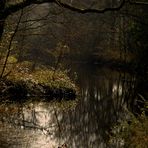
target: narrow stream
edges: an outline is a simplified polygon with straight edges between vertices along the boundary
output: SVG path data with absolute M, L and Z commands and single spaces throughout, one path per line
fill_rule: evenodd
M 71 70 L 70 75 L 72 79 L 76 79 L 76 82 L 80 89 L 80 96 L 77 101 L 57 102 L 28 102 L 23 104 L 11 103 L 7 104 L 3 103 L 0 104 L 0 148 L 57 148 L 63 144 L 66 144 L 68 148 L 99 148 L 120 147 L 117 145 L 112 146 L 108 144 L 108 132 L 115 123 L 120 120 L 124 118 L 128 118 L 127 109 L 130 109 L 134 102 L 135 91 L 137 83 L 135 75 L 103 67 L 95 66 L 91 66 L 79 64 L 75 64 Z

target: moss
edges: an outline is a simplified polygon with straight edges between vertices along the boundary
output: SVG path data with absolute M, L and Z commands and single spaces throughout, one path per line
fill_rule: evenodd
M 17 59 L 13 56 L 9 56 L 8 59 L 8 63 L 16 63 L 17 61 Z

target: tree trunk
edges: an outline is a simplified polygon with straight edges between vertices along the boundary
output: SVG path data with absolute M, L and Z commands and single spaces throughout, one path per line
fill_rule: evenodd
M 4 20 L 0 18 L 0 42 L 3 34 L 4 29 L 4 25 L 5 21 Z
M 1 38 L 4 30 L 5 19 L 3 14 L 3 10 L 4 10 L 6 4 L 6 0 L 1 0 L 0 3 L 0 40 L 1 42 Z

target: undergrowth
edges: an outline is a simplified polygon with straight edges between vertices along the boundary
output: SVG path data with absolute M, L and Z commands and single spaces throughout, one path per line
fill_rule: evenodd
M 128 121 L 122 121 L 120 124 L 113 127 L 112 130 L 110 138 L 110 144 L 117 143 L 121 146 L 118 147 L 133 148 L 147 148 L 148 146 L 148 118 L 144 110 L 141 115 L 136 116 L 131 113 L 131 119 Z M 148 107 L 146 104 L 146 109 L 147 111 Z

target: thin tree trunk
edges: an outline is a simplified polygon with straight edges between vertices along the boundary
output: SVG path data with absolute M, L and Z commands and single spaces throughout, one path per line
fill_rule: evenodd
M 3 34 L 5 21 L 4 20 L 0 18 L 0 42 L 2 37 Z
M 3 14 L 2 10 L 4 9 L 6 4 L 6 0 L 0 0 L 0 40 L 1 42 L 2 35 L 4 30 L 5 18 L 3 18 Z
M 2 70 L 1 74 L 0 75 L 0 80 L 2 78 L 6 68 L 9 55 L 10 55 L 12 43 L 15 36 L 18 30 L 20 22 L 21 22 L 21 20 L 23 13 L 23 8 L 18 21 L 15 29 L 14 32 L 11 37 L 8 48 L 7 53 L 4 64 Z

